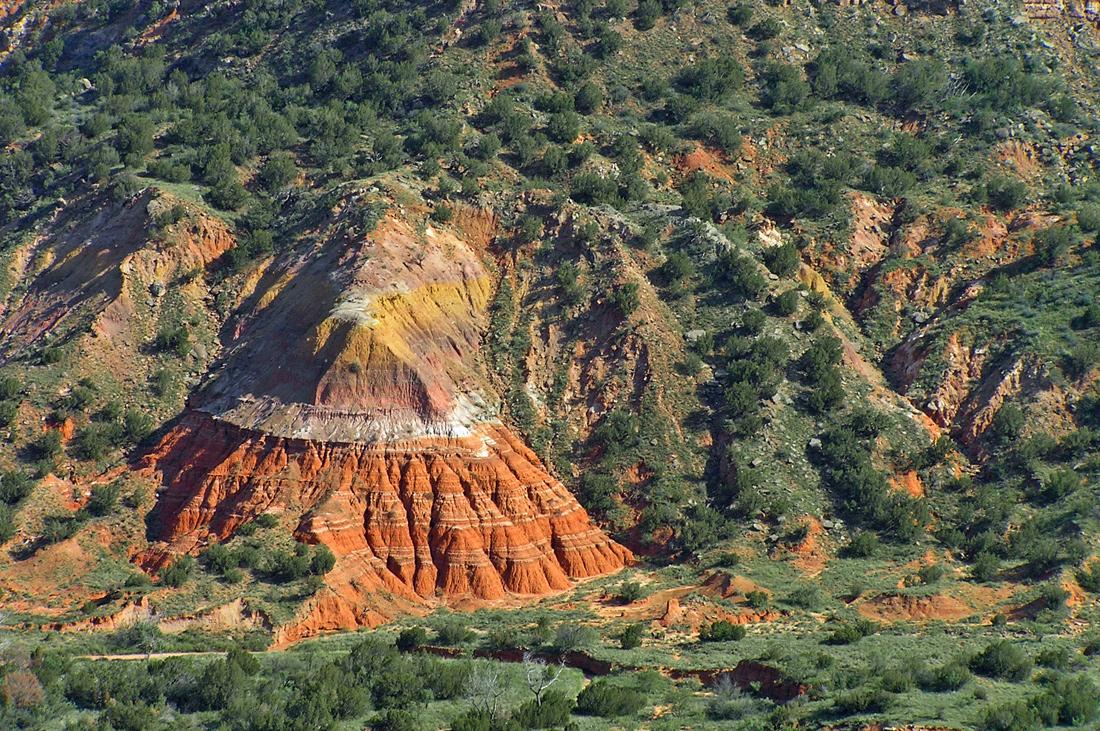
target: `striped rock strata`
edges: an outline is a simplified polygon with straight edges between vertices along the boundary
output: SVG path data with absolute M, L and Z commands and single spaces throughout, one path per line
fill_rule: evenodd
M 497 402 L 477 358 L 492 283 L 477 254 L 453 232 L 428 228 L 419 232 L 402 220 L 387 218 L 366 238 L 337 220 L 318 246 L 267 273 L 229 327 L 233 338 L 186 415 L 145 458 L 143 467 L 162 481 L 153 530 L 171 552 L 194 551 L 210 541 L 228 539 L 240 525 L 265 512 L 283 516 L 301 540 L 329 545 L 338 561 L 326 578 L 327 589 L 313 599 L 300 621 L 276 638 L 285 643 L 325 629 L 375 623 L 441 600 L 495 600 L 511 595 L 540 595 L 569 588 L 571 580 L 613 572 L 630 560 L 631 554 L 597 529 L 574 497 L 497 417 Z

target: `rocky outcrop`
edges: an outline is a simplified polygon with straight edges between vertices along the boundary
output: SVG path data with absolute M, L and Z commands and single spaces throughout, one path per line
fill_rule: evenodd
M 295 440 L 242 429 L 200 414 L 190 414 L 147 458 L 147 467 L 160 473 L 166 487 L 157 503 L 156 530 L 158 537 L 186 551 L 210 539 L 226 539 L 242 524 L 265 512 L 294 513 L 300 539 L 327 545 L 338 558 L 336 575 L 351 574 L 360 593 L 378 591 L 415 601 L 437 596 L 499 599 L 507 593 L 537 595 L 568 588 L 570 579 L 594 576 L 619 569 L 630 555 L 596 528 L 568 490 L 542 468 L 534 454 L 503 426 L 487 426 L 474 437 L 461 440 L 428 440 L 379 446 Z
M 283 515 L 300 540 L 327 545 L 338 559 L 321 592 L 308 601 L 295 621 L 277 630 L 277 645 L 331 629 L 376 625 L 400 613 L 420 611 L 438 601 L 486 601 L 564 591 L 572 581 L 615 571 L 631 559 L 629 551 L 608 538 L 591 521 L 574 497 L 497 417 L 497 400 L 480 364 L 479 351 L 493 282 L 472 247 L 452 230 L 417 226 L 404 217 L 388 216 L 367 236 L 358 230 L 352 201 L 313 248 L 271 266 L 226 329 L 230 341 L 190 410 L 144 458 L 142 468 L 163 483 L 152 523 L 154 536 L 164 542 L 160 557 L 231 537 L 242 524 L 265 512 Z
M 1037 21 L 1062 21 L 1087 20 L 1100 27 L 1100 3 L 1095 0 L 1025 0 L 1022 8 L 1029 19 Z
M 449 231 L 428 227 L 420 233 L 408 222 L 389 217 L 366 239 L 342 218 L 312 250 L 271 268 L 230 325 L 230 344 L 196 401 L 220 420 L 276 436 L 346 443 L 385 443 L 417 437 L 465 437 L 477 423 L 496 418 L 495 400 L 478 365 L 478 350 L 493 282 L 470 246 Z

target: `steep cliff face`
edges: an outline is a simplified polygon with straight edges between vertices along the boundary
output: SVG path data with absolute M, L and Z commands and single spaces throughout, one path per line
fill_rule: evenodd
M 228 538 L 243 523 L 265 512 L 293 515 L 299 539 L 327 544 L 338 558 L 336 577 L 347 576 L 359 596 L 378 591 L 415 601 L 441 596 L 498 599 L 508 594 L 541 594 L 568 588 L 570 579 L 598 575 L 620 568 L 630 555 L 596 528 L 572 495 L 543 469 L 534 455 L 507 429 L 499 425 L 482 426 L 474 437 L 453 440 L 427 439 L 383 445 L 339 444 L 289 439 L 246 430 L 198 413 L 187 416 L 147 458 L 147 466 L 160 472 L 166 487 L 159 500 L 156 524 L 160 537 L 185 550 L 204 540 Z
M 496 401 L 478 358 L 492 281 L 475 251 L 451 230 L 415 226 L 404 217 L 388 216 L 367 236 L 357 231 L 349 208 L 310 250 L 271 267 L 226 330 L 232 339 L 188 413 L 144 459 L 143 467 L 164 484 L 155 512 L 154 532 L 169 552 L 191 551 L 211 541 L 229 539 L 240 525 L 263 513 L 282 514 L 300 540 L 328 545 L 338 559 L 322 593 L 308 603 L 298 621 L 280 634 L 280 643 L 331 628 L 373 624 L 438 599 L 498 600 L 509 595 L 540 595 L 569 588 L 571 580 L 612 572 L 631 559 L 629 552 L 602 534 L 569 492 L 496 416 Z

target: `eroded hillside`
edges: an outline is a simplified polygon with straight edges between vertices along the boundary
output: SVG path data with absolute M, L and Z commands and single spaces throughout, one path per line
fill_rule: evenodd
M 0 7 L 0 253 L 0 424 L 0 608 L 27 637 L 138 632 L 239 639 L 281 649 L 321 635 L 468 610 L 475 632 L 448 643 L 505 659 L 530 648 L 586 669 L 663 667 L 674 681 L 702 684 L 708 707 L 650 702 L 635 720 L 648 727 L 692 727 L 767 713 L 777 727 L 882 722 L 999 728 L 999 717 L 1074 722 L 1070 688 L 1095 688 L 1089 636 L 1097 613 L 1100 445 L 1100 182 L 1097 8 L 1085 2 L 577 2 L 59 3 L 29 1 Z M 1018 639 L 1039 662 L 1049 640 L 1074 655 L 1045 675 L 1000 676 L 979 660 L 983 632 Z M 600 629 L 592 656 L 550 641 L 540 610 Z M 894 668 L 898 641 L 921 662 Z M 742 702 L 730 683 L 768 698 Z M 952 632 L 967 650 L 949 658 Z

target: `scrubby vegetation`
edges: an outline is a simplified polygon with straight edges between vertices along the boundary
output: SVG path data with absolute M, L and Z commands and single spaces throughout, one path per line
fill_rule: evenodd
M 337 559 L 327 548 L 296 542 L 274 514 L 263 514 L 128 586 L 156 486 L 124 480 L 161 428 L 178 416 L 234 330 L 247 327 L 238 306 L 275 272 L 270 262 L 304 259 L 326 221 L 350 241 L 399 211 L 424 237 L 446 228 L 467 236 L 477 215 L 492 221 L 479 249 L 493 275 L 482 350 L 488 399 L 599 523 L 674 587 L 617 579 L 599 595 L 608 612 L 511 636 L 453 619 L 329 654 L 166 659 L 107 666 L 38 649 L 2 665 L 3 724 L 30 728 L 55 717 L 75 728 L 464 728 L 809 726 L 912 721 L 994 729 L 1094 723 L 1097 674 L 1068 628 L 1097 622 L 1100 449 L 1100 272 L 1096 42 L 1091 19 L 1028 19 L 1033 4 L 772 2 L 568 1 L 553 9 L 529 2 L 252 1 L 178 12 L 165 3 L 28 3 L 11 11 L 0 61 L 0 250 L 5 318 L 0 347 L 0 536 L 14 577 L 21 561 L 71 554 L 96 565 L 78 607 L 49 607 L 62 623 L 103 616 L 158 590 L 180 614 L 247 592 L 284 621 L 319 591 Z M 779 704 L 756 688 L 687 675 L 675 686 L 635 671 L 597 678 L 582 689 L 577 672 L 533 698 L 502 662 L 429 656 L 491 646 L 560 655 L 589 652 L 636 669 L 682 655 L 684 673 L 751 658 L 806 686 L 803 701 Z M 134 241 L 157 256 L 115 261 L 102 272 L 64 247 L 101 245 L 65 239 L 84 222 L 137 210 Z M 160 280 L 163 265 L 216 226 L 233 245 L 221 255 Z M 115 324 L 95 307 L 115 296 L 137 323 L 121 364 L 102 356 Z M 923 621 L 957 622 L 965 649 L 943 641 L 904 668 L 892 662 L 935 633 Z M 751 610 L 780 622 L 774 638 L 723 617 Z M 47 622 L 27 609 L 18 579 L 2 589 L 28 627 Z M 130 647 L 151 652 L 171 640 L 141 624 Z M 66 291 L 69 261 L 95 281 Z M 155 271 L 155 286 L 134 288 L 132 271 Z M 714 576 L 752 573 L 750 589 Z M 689 607 L 679 626 L 670 597 Z

